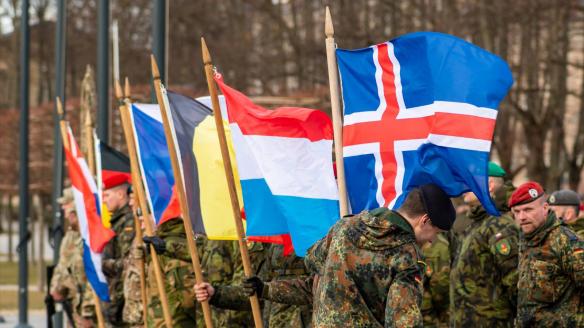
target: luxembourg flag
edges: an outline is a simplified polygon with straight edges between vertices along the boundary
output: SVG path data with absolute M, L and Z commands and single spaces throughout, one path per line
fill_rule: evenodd
M 88 166 L 76 142 L 70 127 L 67 128 L 67 137 L 70 145 L 69 149 L 65 149 L 65 153 L 74 197 L 76 210 L 78 217 L 81 236 L 83 240 L 83 258 L 86 275 L 88 280 L 98 296 L 103 301 L 109 301 L 109 295 L 107 282 L 105 277 L 102 272 L 101 263 L 102 251 L 105 246 L 115 234 L 112 230 L 104 227 L 101 220 L 97 185 L 91 174 Z
M 339 219 L 338 194 L 333 172 L 332 157 L 332 140 L 333 136 L 331 120 L 323 112 L 311 109 L 286 107 L 273 110 L 268 110 L 256 105 L 243 94 L 225 85 L 220 78 L 216 77 L 217 82 L 226 100 L 228 115 L 242 189 L 247 220 L 247 236 L 268 236 L 290 234 L 295 251 L 298 256 L 303 256 L 311 245 L 326 234 L 328 229 Z

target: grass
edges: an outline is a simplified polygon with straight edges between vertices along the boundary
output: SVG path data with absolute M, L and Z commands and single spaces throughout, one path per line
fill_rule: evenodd
M 0 311 L 5 310 L 14 310 L 18 309 L 18 296 L 17 291 L 1 291 L 2 297 L 0 297 Z M 45 309 L 44 299 L 45 295 L 43 293 L 33 290 L 29 289 L 28 298 L 28 305 L 30 310 L 38 310 Z
M 17 285 L 19 276 L 18 271 L 18 262 L 0 262 L 0 285 Z M 39 276 L 39 270 L 38 265 L 30 264 L 28 268 L 28 285 L 37 285 Z

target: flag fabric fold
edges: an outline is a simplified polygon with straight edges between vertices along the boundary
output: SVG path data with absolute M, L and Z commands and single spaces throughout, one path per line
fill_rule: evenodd
M 67 136 L 70 147 L 65 150 L 66 159 L 74 197 L 76 210 L 78 217 L 81 236 L 83 240 L 83 260 L 87 278 L 93 288 L 100 299 L 104 301 L 109 301 L 109 294 L 107 281 L 101 270 L 101 255 L 104 247 L 115 234 L 112 230 L 103 226 L 101 219 L 97 185 L 90 172 L 88 165 L 81 152 L 70 128 L 67 131 Z
M 405 35 L 384 43 L 362 49 L 336 51 L 341 81 L 344 110 L 343 147 L 349 201 L 353 213 L 382 206 L 398 208 L 411 188 L 427 183 L 436 183 L 453 197 L 469 191 L 474 192 L 488 212 L 494 215 L 499 214 L 489 194 L 487 167 L 499 102 L 505 97 L 513 82 L 510 69 L 503 60 L 487 51 L 454 36 L 431 32 L 419 32 Z
M 268 110 L 256 105 L 244 95 L 224 84 L 220 78 L 215 78 L 226 100 L 228 115 L 245 205 L 248 236 L 269 236 L 289 234 L 297 255 L 302 256 L 314 242 L 323 237 L 339 216 L 338 195 L 333 173 L 332 158 L 332 123 L 325 113 L 312 109 L 288 107 Z
M 160 225 L 170 219 L 178 217 L 182 217 L 175 186 L 175 182 L 161 116 L 160 109 L 158 105 L 135 103 L 131 105 L 130 112 L 137 154 L 148 203 L 153 213 L 153 219 L 156 225 Z

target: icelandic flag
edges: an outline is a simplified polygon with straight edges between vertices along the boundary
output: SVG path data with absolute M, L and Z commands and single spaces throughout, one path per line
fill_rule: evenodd
M 311 109 L 290 107 L 268 110 L 256 105 L 244 95 L 224 84 L 220 78 L 216 77 L 216 81 L 221 89 L 227 104 L 228 115 L 245 205 L 248 236 L 267 236 L 289 234 L 297 256 L 304 256 L 306 251 L 314 242 L 323 237 L 339 217 L 338 194 L 333 172 L 332 159 L 332 140 L 333 136 L 331 120 L 322 112 Z
M 382 206 L 398 208 L 411 188 L 430 182 L 437 184 L 453 197 L 468 191 L 475 193 L 487 211 L 495 216 L 499 214 L 489 195 L 487 167 L 498 107 L 513 83 L 511 72 L 506 62 L 485 50 L 454 36 L 431 32 L 418 32 L 399 37 L 391 41 L 362 49 L 336 51 L 341 79 L 344 109 L 343 148 L 349 199 L 353 213 Z
M 180 206 L 175 187 L 175 182 L 162 121 L 160 109 L 158 105 L 132 103 L 130 110 L 130 114 L 137 151 L 138 159 L 146 192 L 147 199 L 152 210 L 155 223 L 159 225 L 168 220 L 181 216 Z
M 88 166 L 76 142 L 70 127 L 67 128 L 67 137 L 70 145 L 69 149 L 65 149 L 66 159 L 74 197 L 76 210 L 78 217 L 81 236 L 83 240 L 83 258 L 86 275 L 88 280 L 98 296 L 103 301 L 109 301 L 109 293 L 106 279 L 102 272 L 101 265 L 101 259 L 103 248 L 115 234 L 112 230 L 103 226 L 101 219 L 97 185 L 91 174 Z

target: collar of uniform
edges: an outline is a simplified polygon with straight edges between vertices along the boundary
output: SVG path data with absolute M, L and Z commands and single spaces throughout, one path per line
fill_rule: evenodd
M 526 240 L 527 246 L 536 246 L 543 242 L 551 230 L 561 225 L 561 220 L 557 219 L 553 211 L 550 210 L 547 217 L 546 222 L 540 227 L 533 232 L 529 234 L 524 234 L 521 231 L 521 237 Z
M 391 223 L 397 226 L 403 230 L 412 234 L 414 234 L 414 232 L 413 228 L 409 222 L 399 213 L 395 211 L 390 211 L 389 209 L 386 213 L 386 219 Z
M 123 217 L 127 214 L 132 212 L 131 211 L 131 210 L 128 203 L 118 209 L 111 214 L 110 222 L 112 226 Z
M 468 214 L 468 218 L 474 221 L 479 221 L 485 219 L 489 215 L 481 204 L 473 206 L 469 211 Z

